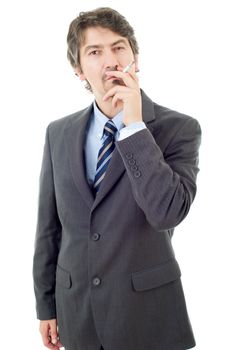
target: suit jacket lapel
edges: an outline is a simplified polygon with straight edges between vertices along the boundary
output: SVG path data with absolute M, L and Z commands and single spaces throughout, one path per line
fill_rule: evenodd
M 98 204 L 102 201 L 111 189 L 116 183 L 124 173 L 126 170 L 122 159 L 116 147 L 115 148 L 104 178 L 97 195 L 93 204 L 92 210 L 94 210 Z M 142 110 L 143 120 L 147 126 L 151 131 L 150 122 L 155 119 L 155 114 L 153 102 L 149 98 L 141 89 L 142 101 Z
M 71 170 L 74 181 L 80 193 L 90 209 L 94 201 L 94 197 L 87 180 L 85 162 L 85 156 L 84 151 L 85 139 L 87 127 L 92 111 L 93 106 L 92 105 L 79 114 L 79 113 L 75 116 L 66 130 L 66 137 L 65 137 L 68 149 L 68 154 L 70 165 Z
M 113 151 L 112 157 L 107 169 L 106 173 L 94 202 L 93 205 L 92 210 L 94 210 L 98 204 L 102 201 L 111 189 L 123 174 L 125 170 L 124 164 L 120 155 L 116 148 L 115 147 L 114 153 Z
M 155 120 L 155 111 L 154 102 L 145 94 L 143 90 L 141 90 L 142 102 L 142 112 L 143 120 L 148 128 L 150 129 L 150 123 Z

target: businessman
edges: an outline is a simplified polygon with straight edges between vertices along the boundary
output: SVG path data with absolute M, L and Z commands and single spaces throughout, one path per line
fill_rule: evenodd
M 70 23 L 67 39 L 68 47 L 68 58 L 76 74 L 94 96 L 93 104 L 85 109 L 51 123 L 47 129 L 40 180 L 39 205 L 33 269 L 38 318 L 40 322 L 40 330 L 44 344 L 48 349 L 58 349 L 63 346 L 68 350 L 180 350 L 194 348 L 195 342 L 186 307 L 181 281 L 181 273 L 171 242 L 174 229 L 187 215 L 196 193 L 196 178 L 198 171 L 198 154 L 201 132 L 198 122 L 192 118 L 154 103 L 140 88 L 137 76 L 138 66 L 138 48 L 133 29 L 122 15 L 110 8 L 100 8 L 93 11 L 83 12 Z

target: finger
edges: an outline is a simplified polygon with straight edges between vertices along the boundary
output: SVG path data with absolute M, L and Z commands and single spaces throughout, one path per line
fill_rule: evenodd
M 56 343 L 52 343 L 52 338 L 50 342 L 51 348 L 51 349 L 58 350 L 63 347 L 63 346 L 60 341 L 58 337 L 56 340 Z
M 55 345 L 57 344 L 58 340 L 57 324 L 57 323 L 54 319 L 50 324 L 50 331 L 51 343 Z
M 57 346 L 51 343 L 51 339 L 50 336 L 43 336 L 42 334 L 42 339 L 44 346 L 51 350 L 56 350 L 58 349 Z
M 115 94 L 112 100 L 112 105 L 114 109 L 117 105 L 117 103 L 120 99 L 122 102 L 123 98 L 122 94 L 118 93 L 116 94 Z
M 43 342 L 44 346 L 51 350 L 56 350 L 59 348 L 55 345 L 54 345 L 50 342 L 50 338 L 46 338 L 48 339 L 43 339 Z
M 114 96 L 115 94 L 124 92 L 128 92 L 129 89 L 125 86 L 118 85 L 114 87 L 109 90 L 103 97 L 103 101 L 105 101 L 109 99 L 109 98 Z
M 49 327 L 48 323 L 41 322 L 40 325 L 40 331 L 42 338 L 43 343 L 47 348 L 50 343 L 49 328 Z
M 58 349 L 63 348 L 63 346 L 61 342 L 60 343 L 60 339 L 59 341 L 58 339 L 57 346 Z
M 61 340 L 58 340 L 57 345 L 58 349 L 62 348 L 63 346 L 61 342 L 59 341 Z
M 62 347 L 62 346 L 58 340 L 57 341 L 58 336 L 57 333 L 56 320 L 51 320 L 53 321 L 41 321 L 40 324 L 40 331 L 42 338 L 43 343 L 48 349 L 53 350 L 59 350 L 59 346 Z M 52 336 L 53 334 L 53 339 L 56 338 L 56 345 L 52 343 Z
M 54 335 L 52 336 L 51 337 L 51 343 L 55 345 L 57 344 L 58 340 L 58 338 Z
M 47 345 L 46 346 L 47 348 L 51 350 L 59 350 L 59 347 L 56 345 L 54 345 L 50 343 Z
M 48 339 L 50 340 L 46 343 L 43 344 L 49 349 L 52 350 L 59 350 L 61 346 L 62 347 L 61 343 L 58 341 L 57 344 L 52 344 L 51 342 L 51 338 Z

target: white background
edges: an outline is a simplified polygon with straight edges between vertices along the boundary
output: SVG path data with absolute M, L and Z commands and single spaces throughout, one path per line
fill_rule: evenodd
M 92 99 L 75 76 L 66 58 L 66 37 L 69 23 L 81 11 L 108 5 L 120 11 L 134 27 L 140 47 L 140 85 L 150 97 L 158 103 L 196 117 L 202 126 L 203 140 L 200 152 L 200 172 L 198 178 L 198 194 L 188 217 L 176 230 L 173 242 L 177 258 L 181 266 L 183 283 L 189 312 L 197 342 L 197 350 L 219 350 L 232 348 L 232 299 L 233 295 L 232 280 L 232 236 L 233 232 L 232 223 L 232 132 L 232 35 L 233 31 L 231 1 L 186 0 L 166 1 L 92 1 L 30 0 L 13 1 L 1 1 L 0 16 L 1 63 L 0 68 L 1 100 L 0 110 L 1 212 L 0 260 L 1 274 L 0 300 L 1 320 L 1 349 L 43 350 L 38 330 L 38 323 L 36 319 L 31 271 L 37 207 L 38 181 L 46 126 L 49 122 L 74 112 L 88 105 Z

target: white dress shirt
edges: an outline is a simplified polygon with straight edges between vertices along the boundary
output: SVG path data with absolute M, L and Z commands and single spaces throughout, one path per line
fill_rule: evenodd
M 94 107 L 89 126 L 87 133 L 85 145 L 85 152 L 86 172 L 88 183 L 92 185 L 95 177 L 98 153 L 106 137 L 103 133 L 104 127 L 109 118 L 102 113 L 97 106 L 96 101 L 93 104 Z M 115 136 L 116 141 L 120 141 L 124 139 L 141 130 L 146 128 L 145 122 L 138 122 L 132 123 L 126 127 L 123 123 L 123 113 L 121 110 L 115 117 L 111 119 L 114 123 L 117 129 L 116 138 Z

